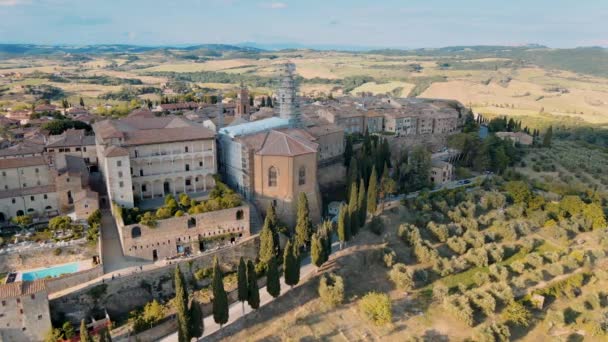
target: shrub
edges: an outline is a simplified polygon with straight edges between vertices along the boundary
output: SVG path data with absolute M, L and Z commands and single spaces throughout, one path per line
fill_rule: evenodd
M 440 303 L 444 301 L 447 297 L 449 292 L 449 289 L 444 283 L 440 282 L 436 282 L 432 289 L 433 299 L 438 302 Z
M 531 312 L 522 304 L 513 300 L 506 308 L 503 313 L 504 319 L 514 325 L 517 325 L 523 327 L 528 327 L 532 318 Z
M 411 290 L 414 286 L 414 282 L 412 276 L 407 268 L 407 266 L 401 263 L 396 263 L 389 272 L 389 278 L 395 285 L 398 289 L 407 291 Z
M 509 329 L 506 325 L 501 323 L 494 322 L 492 323 L 487 323 L 478 327 L 473 333 L 473 340 L 481 342 L 505 342 L 509 341 L 510 335 Z
M 326 274 L 321 277 L 319 287 L 318 289 L 319 295 L 324 305 L 328 307 L 334 307 L 340 304 L 344 301 L 344 283 L 342 277 L 339 276 L 333 273 Z
M 390 248 L 386 247 L 383 250 L 383 260 L 386 267 L 390 268 L 395 264 L 396 260 L 396 254 L 394 250 Z
M 368 225 L 371 232 L 372 232 L 376 235 L 380 236 L 383 233 L 384 229 L 384 223 L 380 217 L 376 216 L 372 218 L 372 219 Z
M 53 251 L 53 255 L 57 256 L 61 254 L 62 253 L 62 249 L 60 248 L 55 248 Z
M 358 307 L 360 311 L 368 320 L 377 325 L 383 325 L 392 322 L 392 307 L 390 299 L 387 294 L 375 292 L 369 292 L 358 301 Z
M 470 326 L 474 326 L 474 314 L 473 310 L 470 305 L 468 298 L 458 295 L 447 297 L 444 301 L 444 307 L 453 315 L 465 323 Z
M 211 277 L 211 276 L 213 273 L 213 268 L 209 267 L 210 268 L 199 268 L 194 274 L 194 278 L 199 281 Z
M 181 210 L 177 210 L 174 215 L 174 217 L 182 217 L 185 213 Z

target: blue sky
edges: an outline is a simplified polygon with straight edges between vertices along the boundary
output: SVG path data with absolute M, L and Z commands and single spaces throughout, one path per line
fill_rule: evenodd
M 86 44 L 123 43 L 130 44 L 161 45 L 256 42 L 261 43 L 297 43 L 307 45 L 327 45 L 412 48 L 463 45 L 514 45 L 537 43 L 555 47 L 570 47 L 596 45 L 608 46 L 608 0 L 377 0 L 373 1 L 355 0 L 179 0 L 0 0 L 0 43 Z

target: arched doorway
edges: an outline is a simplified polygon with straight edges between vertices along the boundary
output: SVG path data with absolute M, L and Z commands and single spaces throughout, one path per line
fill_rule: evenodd
M 16 216 L 24 216 L 24 212 L 23 210 L 19 210 L 16 212 Z

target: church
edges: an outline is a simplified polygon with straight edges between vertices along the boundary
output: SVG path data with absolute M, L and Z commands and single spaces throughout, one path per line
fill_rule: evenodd
M 287 63 L 282 68 L 276 103 L 279 115 L 255 121 L 246 122 L 246 107 L 244 101 L 240 101 L 237 110 L 240 114 L 239 121 L 226 127 L 218 127 L 218 148 L 220 172 L 227 183 L 264 212 L 271 204 L 275 206 L 279 219 L 287 225 L 295 226 L 298 195 L 303 192 L 308 198 L 312 222 L 319 222 L 322 214 L 322 205 L 317 178 L 318 164 L 327 158 L 340 158 L 344 150 L 344 131 L 330 124 L 309 123 L 302 119 L 297 93 L 297 86 L 295 78 L 295 64 Z M 239 92 L 239 99 L 247 99 L 248 95 L 242 86 Z M 321 156 L 320 151 L 336 151 L 330 155 L 325 153 Z M 218 117 L 217 122 L 223 122 L 222 118 Z

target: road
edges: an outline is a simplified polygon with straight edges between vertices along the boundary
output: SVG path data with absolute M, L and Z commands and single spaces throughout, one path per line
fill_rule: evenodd
M 316 267 L 311 262 L 310 256 L 308 256 L 301 261 L 300 276 L 301 282 L 316 271 Z M 242 305 L 240 302 L 236 302 L 229 306 L 229 321 L 223 326 L 225 327 L 233 323 L 242 317 L 243 317 Z M 220 329 L 219 325 L 215 322 L 212 315 L 210 315 L 204 318 L 204 333 L 202 340 L 206 337 L 214 333 Z M 260 307 L 264 306 L 271 302 L 274 299 L 267 291 L 265 286 L 260 289 Z M 176 332 L 159 340 L 162 342 L 174 342 L 178 341 L 178 336 Z M 284 283 L 284 278 L 281 278 L 281 296 L 292 289 Z M 336 252 L 339 248 L 339 243 L 335 241 L 332 245 L 332 254 Z M 253 311 L 249 305 L 245 303 L 245 315 Z

